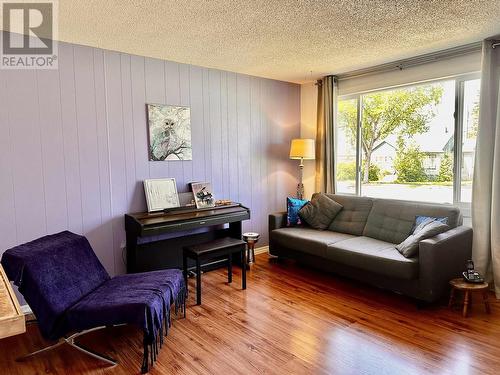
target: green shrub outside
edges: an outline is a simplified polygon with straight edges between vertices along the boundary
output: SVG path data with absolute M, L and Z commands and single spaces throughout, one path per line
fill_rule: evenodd
M 356 180 L 356 162 L 343 162 L 337 164 L 337 180 L 342 181 Z M 381 171 L 379 166 L 372 164 L 369 170 L 369 181 L 379 181 L 381 177 Z

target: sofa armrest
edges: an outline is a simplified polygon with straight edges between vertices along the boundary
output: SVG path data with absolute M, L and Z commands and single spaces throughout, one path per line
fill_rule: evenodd
M 269 214 L 268 228 L 269 232 L 270 232 L 275 229 L 280 229 L 278 228 L 286 227 L 287 221 L 287 212 L 277 212 L 275 213 Z
M 466 266 L 466 261 L 472 257 L 472 240 L 473 232 L 471 228 L 464 226 L 460 226 L 428 239 L 423 240 L 419 244 L 419 274 L 421 287 L 420 289 L 424 294 L 423 299 L 430 301 L 434 301 L 440 298 L 449 288 L 448 282 L 453 278 L 460 277 L 462 272 Z

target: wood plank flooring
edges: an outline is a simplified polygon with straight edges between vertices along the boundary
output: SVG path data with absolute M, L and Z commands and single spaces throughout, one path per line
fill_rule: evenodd
M 487 316 L 478 296 L 468 319 L 462 318 L 459 310 L 449 310 L 444 304 L 419 310 L 410 299 L 288 262 L 276 263 L 269 260 L 267 254 L 257 255 L 257 263 L 248 274 L 248 290 L 240 290 L 240 272 L 236 267 L 232 285 L 228 285 L 224 268 L 203 275 L 203 305 L 195 306 L 194 280 L 190 279 L 190 294 L 186 319 L 175 320 L 151 374 L 428 374 L 500 374 L 500 303 L 492 298 L 492 314 Z M 111 368 L 66 346 L 21 363 L 15 362 L 14 358 L 45 345 L 39 334 L 36 325 L 29 325 L 26 334 L 0 340 L 0 374 L 138 374 L 141 360 L 141 334 L 131 327 L 117 327 L 93 333 L 80 340 L 85 345 L 120 360 L 118 366 Z

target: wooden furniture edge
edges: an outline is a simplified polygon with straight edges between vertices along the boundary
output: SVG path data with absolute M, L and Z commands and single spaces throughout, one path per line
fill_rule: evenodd
M 12 287 L 8 279 L 2 266 L 0 264 L 0 273 L 1 281 L 5 286 L 7 292 L 8 298 L 7 303 L 10 303 L 14 308 L 16 315 L 4 317 L 0 317 L 0 339 L 11 336 L 24 333 L 26 330 L 25 321 L 25 317 L 22 311 L 19 303 Z

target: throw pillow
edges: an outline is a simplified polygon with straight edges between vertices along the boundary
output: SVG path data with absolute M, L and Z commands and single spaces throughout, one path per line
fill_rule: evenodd
M 430 217 L 426 217 L 422 220 L 420 220 L 418 225 L 415 223 L 412 230 L 411 234 L 416 234 L 421 231 L 424 227 L 431 223 L 435 221 L 434 218 Z
M 419 227 L 422 223 L 430 221 L 438 221 L 444 224 L 448 224 L 448 217 L 439 217 L 421 216 L 416 216 L 415 218 L 415 222 L 412 233 L 414 233 L 417 227 Z
M 449 226 L 438 221 L 432 220 L 413 234 L 411 235 L 401 243 L 396 246 L 396 248 L 404 257 L 409 258 L 417 255 L 419 246 L 419 242 L 423 240 L 434 236 L 441 233 L 445 232 L 451 228 Z
M 325 195 L 325 194 L 320 193 L 314 195 L 311 201 L 302 207 L 299 212 L 299 216 L 309 225 L 313 228 L 321 230 L 327 229 L 338 213 L 342 210 L 343 206 Z
M 298 214 L 299 210 L 309 201 L 306 200 L 302 200 L 297 198 L 287 197 L 287 226 L 294 226 L 302 224 L 301 220 Z

